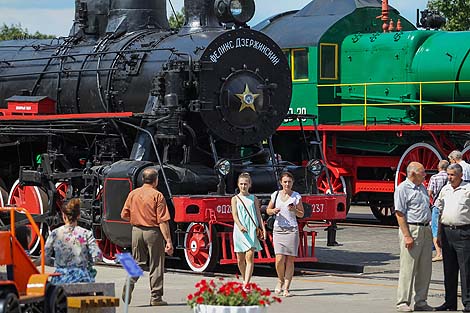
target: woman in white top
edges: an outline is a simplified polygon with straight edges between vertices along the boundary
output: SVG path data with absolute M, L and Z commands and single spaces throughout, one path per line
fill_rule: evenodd
M 276 269 L 278 276 L 278 282 L 275 288 L 275 293 L 280 295 L 283 288 L 283 295 L 287 297 L 291 295 L 289 290 L 294 271 L 294 261 L 298 251 L 299 241 L 299 235 L 298 230 L 297 217 L 303 217 L 304 211 L 302 201 L 300 194 L 292 190 L 294 180 L 293 175 L 289 172 L 281 173 L 280 182 L 282 189 L 273 193 L 266 211 L 268 215 L 276 214 L 276 218 L 273 229 L 273 242 L 276 259 Z

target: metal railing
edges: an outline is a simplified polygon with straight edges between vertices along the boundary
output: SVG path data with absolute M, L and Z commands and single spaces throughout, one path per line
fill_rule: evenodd
M 364 88 L 363 97 L 363 103 L 326 103 L 324 104 L 318 103 L 317 107 L 357 107 L 364 106 L 364 119 L 363 126 L 367 127 L 367 114 L 369 106 L 402 106 L 407 105 L 412 106 L 419 105 L 419 126 L 422 126 L 423 122 L 423 105 L 453 105 L 470 104 L 470 101 L 427 101 L 423 100 L 423 85 L 465 84 L 470 83 L 470 81 L 430 81 L 428 82 L 383 82 L 361 83 L 324 84 L 320 85 L 317 85 L 317 88 L 330 87 L 348 87 L 359 86 Z M 419 85 L 419 99 L 400 98 L 403 102 L 368 103 L 368 86 L 378 86 L 382 85 Z M 337 97 L 337 91 L 334 89 L 334 97 Z M 391 102 L 392 101 L 397 98 L 390 97 Z

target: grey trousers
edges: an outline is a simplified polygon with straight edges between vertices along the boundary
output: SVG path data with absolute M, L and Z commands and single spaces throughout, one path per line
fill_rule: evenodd
M 164 273 L 165 251 L 164 239 L 159 227 L 152 227 L 154 228 L 147 227 L 133 226 L 132 231 L 132 253 L 133 257 L 139 265 L 141 267 L 145 269 L 148 264 L 150 281 L 151 301 L 161 301 L 163 294 Z M 133 290 L 134 284 L 138 281 L 139 277 L 131 277 L 131 290 Z
M 409 250 L 405 247 L 404 237 L 400 229 L 399 232 L 400 256 L 400 266 L 397 296 L 397 305 L 404 304 L 410 305 L 414 285 L 415 297 L 415 305 L 422 306 L 426 304 L 432 271 L 432 232 L 430 226 L 423 226 L 409 225 L 409 229 L 411 234 L 414 239 L 414 244 L 413 248 Z

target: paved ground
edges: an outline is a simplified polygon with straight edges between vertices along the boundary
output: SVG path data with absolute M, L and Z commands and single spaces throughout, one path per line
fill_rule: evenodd
M 355 313 L 364 312 L 395 312 L 395 304 L 397 280 L 399 266 L 397 228 L 363 227 L 344 225 L 340 225 L 337 240 L 342 245 L 335 247 L 326 247 L 326 232 L 319 230 L 316 252 L 321 265 L 335 263 L 346 264 L 345 269 L 352 265 L 364 268 L 364 273 L 358 273 L 311 270 L 309 275 L 296 276 L 293 283 L 292 290 L 295 296 L 290 298 L 284 298 L 282 303 L 273 305 L 267 311 L 271 313 L 281 313 L 297 311 L 302 312 L 330 313 L 341 312 Z M 186 296 L 195 291 L 194 284 L 201 279 L 202 275 L 168 272 L 165 277 L 165 293 L 164 298 L 171 304 L 166 307 L 151 307 L 147 305 L 149 301 L 148 278 L 147 272 L 136 286 L 129 312 L 188 312 L 192 311 L 186 305 Z M 440 305 L 443 301 L 444 292 L 442 281 L 442 263 L 434 263 L 432 281 L 429 297 L 429 304 L 435 306 Z M 97 280 L 104 282 L 116 282 L 116 294 L 120 295 L 126 277 L 124 272 L 121 268 L 99 267 Z M 274 270 L 264 269 L 261 276 L 256 274 L 253 280 L 264 288 L 273 288 L 276 283 Z M 356 214 L 368 215 L 368 209 L 360 208 L 353 208 L 352 217 Z M 219 271 L 230 272 L 234 269 L 223 268 Z M 124 312 L 123 304 L 116 312 Z M 232 275 L 228 275 L 230 279 L 237 279 Z

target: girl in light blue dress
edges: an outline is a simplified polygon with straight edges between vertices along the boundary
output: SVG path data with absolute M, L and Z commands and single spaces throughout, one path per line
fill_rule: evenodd
M 252 182 L 249 173 L 243 173 L 239 175 L 237 184 L 240 192 L 231 199 L 232 214 L 234 221 L 233 239 L 234 245 L 234 250 L 237 255 L 238 266 L 243 279 L 244 285 L 248 284 L 251 279 L 254 267 L 254 256 L 256 251 L 262 250 L 261 245 L 256 233 L 257 227 L 261 227 L 263 234 L 263 239 L 266 240 L 266 230 L 261 216 L 259 202 L 256 196 L 250 194 L 249 191 Z

